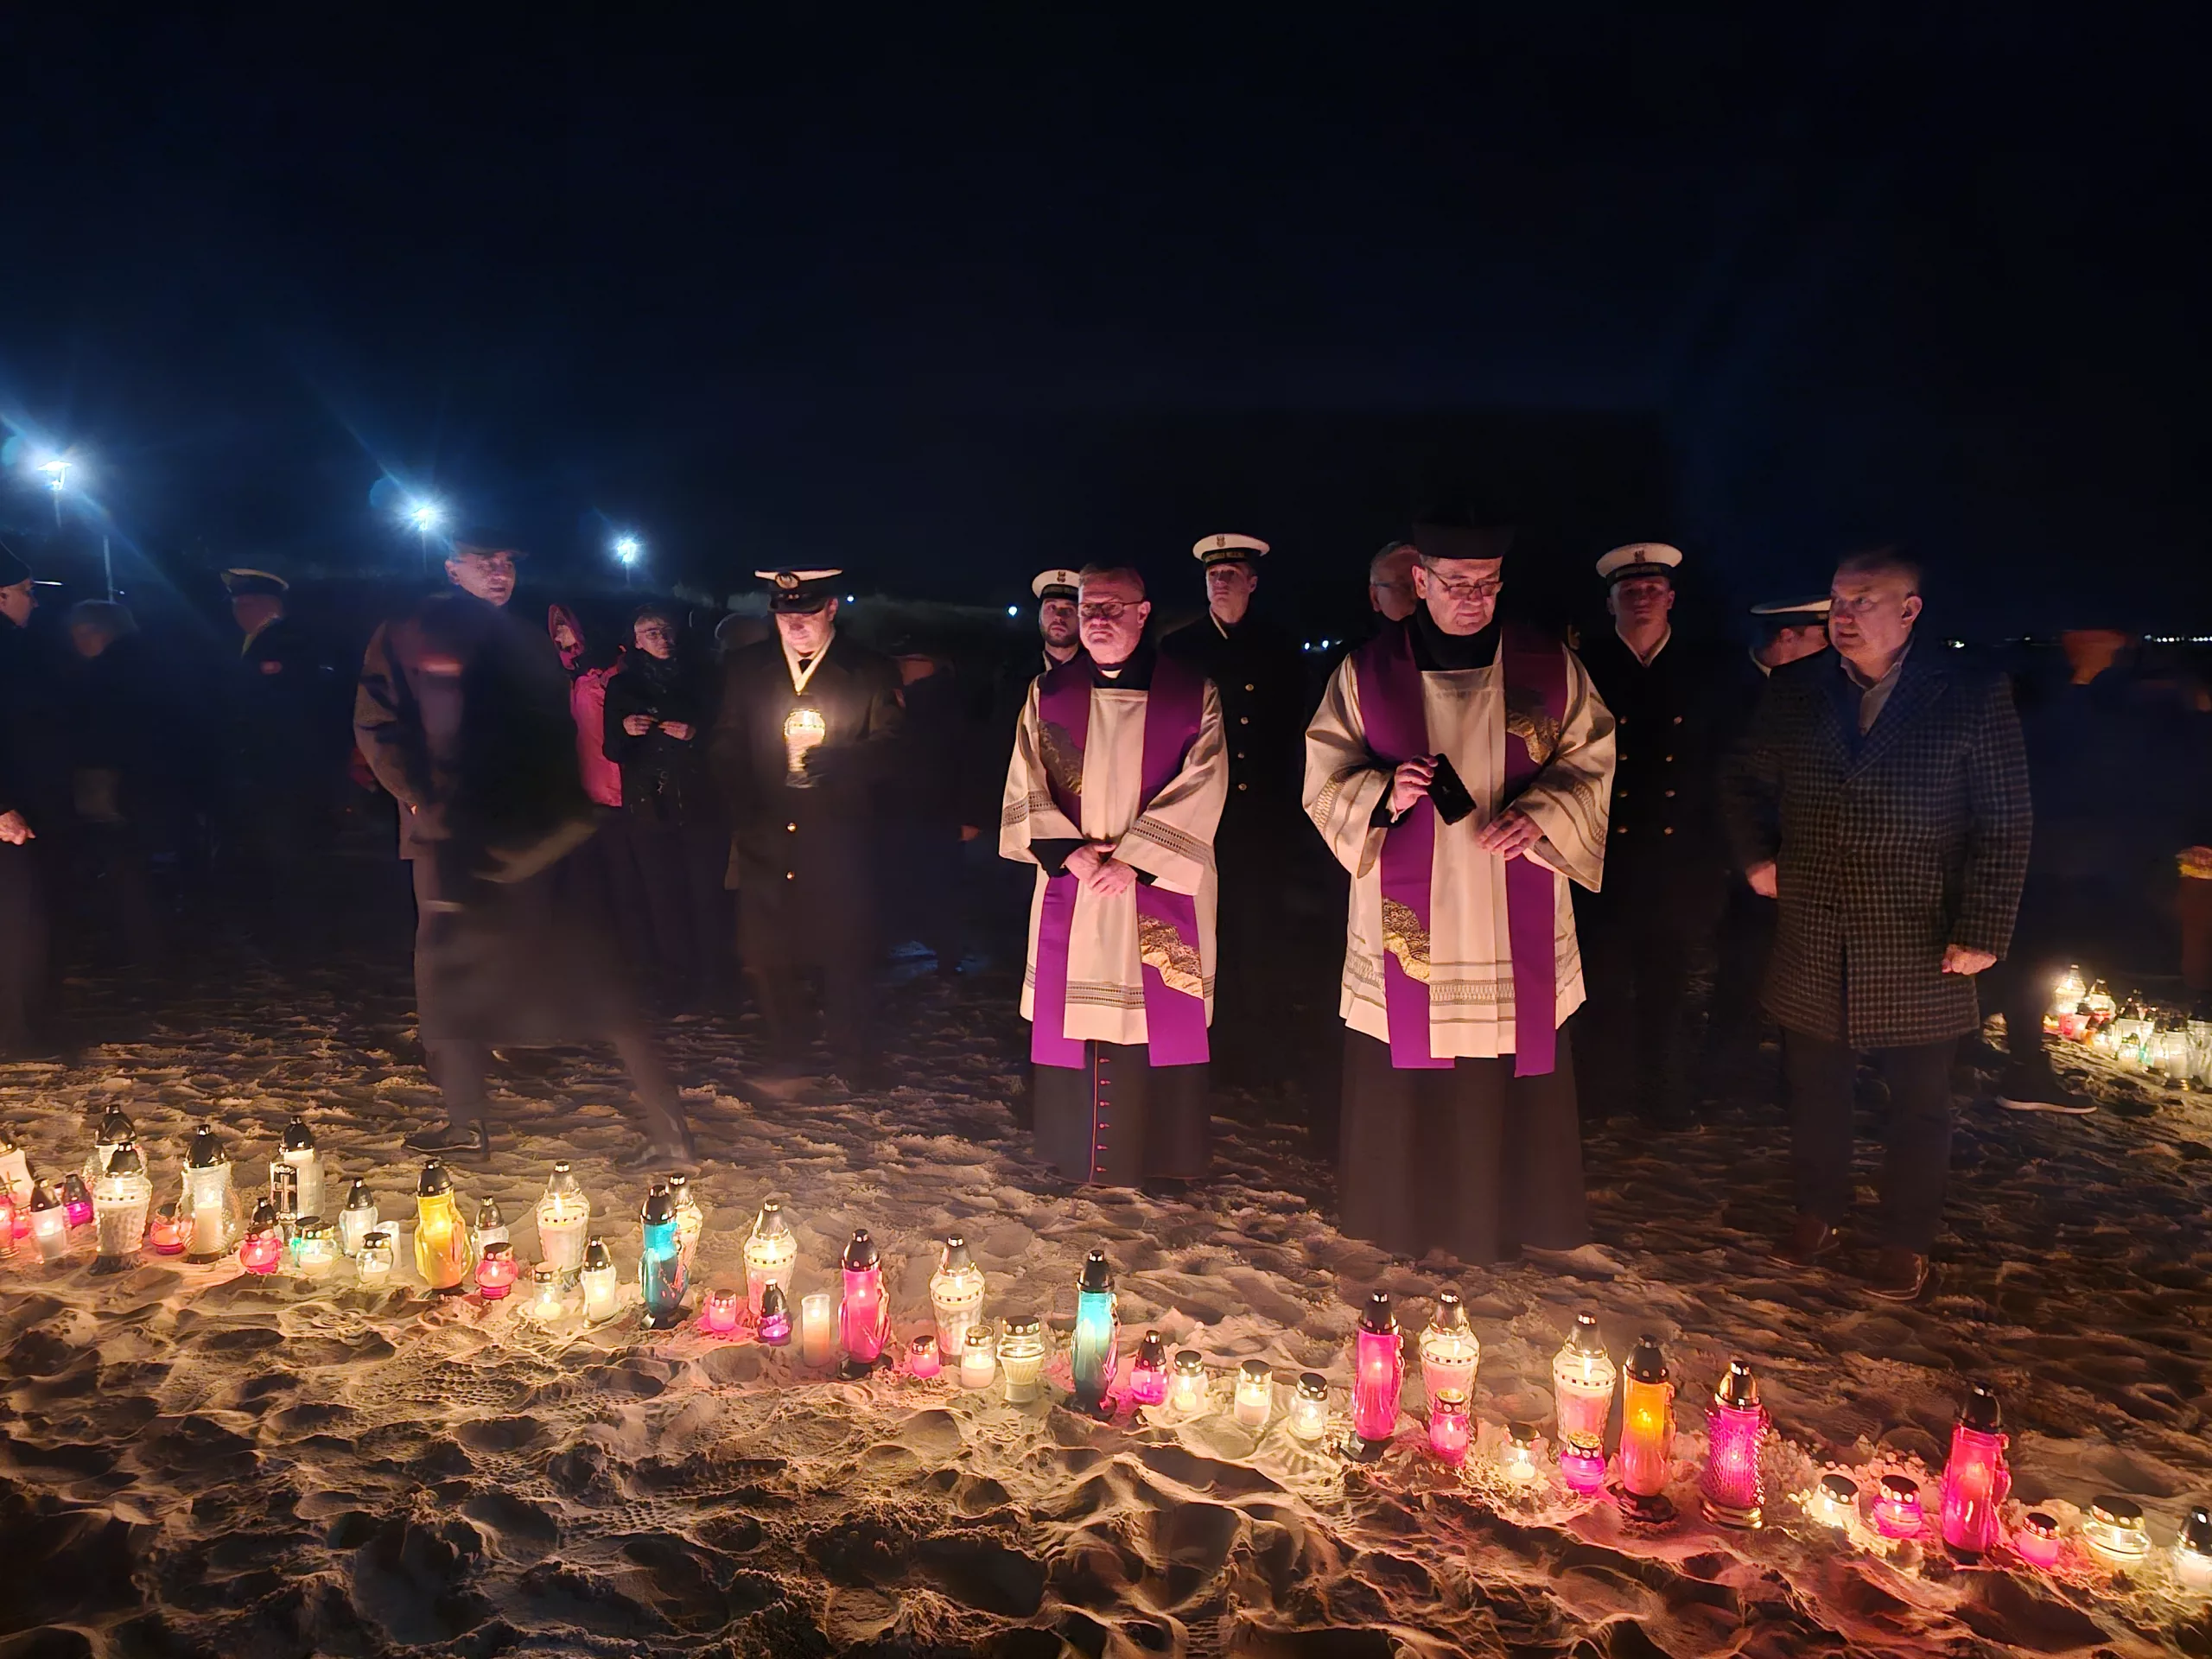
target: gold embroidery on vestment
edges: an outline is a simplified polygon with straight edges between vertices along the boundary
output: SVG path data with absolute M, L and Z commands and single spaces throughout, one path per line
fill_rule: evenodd
M 1539 766 L 1548 764 L 1558 750 L 1562 731 L 1561 722 L 1549 715 L 1538 695 L 1525 693 L 1510 686 L 1505 690 L 1507 734 L 1521 738 L 1532 761 Z
M 1193 996 L 1204 995 L 1203 963 L 1197 948 L 1186 941 L 1171 922 L 1141 914 L 1137 918 L 1141 963 L 1157 969 L 1167 988 Z
M 1404 973 L 1410 978 L 1426 983 L 1430 978 L 1431 935 L 1412 907 L 1385 896 L 1382 904 L 1385 951 L 1397 958 Z
M 1081 796 L 1084 753 L 1074 742 L 1071 733 L 1056 722 L 1043 721 L 1040 728 L 1039 741 L 1040 759 L 1050 779 L 1059 790 L 1071 796 Z

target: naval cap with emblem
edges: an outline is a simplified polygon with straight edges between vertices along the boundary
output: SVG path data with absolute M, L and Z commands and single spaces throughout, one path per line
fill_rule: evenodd
M 1820 626 L 1826 625 L 1832 606 L 1832 598 L 1823 594 L 1800 599 L 1763 601 L 1750 607 L 1750 614 L 1769 626 L 1777 628 Z
M 1200 538 L 1192 547 L 1192 556 L 1205 565 L 1234 562 L 1249 563 L 1268 554 L 1270 550 L 1268 543 L 1256 537 L 1236 533 L 1217 533 Z
M 1038 574 L 1032 582 L 1032 593 L 1040 601 L 1055 598 L 1077 599 L 1080 586 L 1080 571 L 1065 568 L 1046 569 Z
M 289 582 L 279 575 L 264 569 L 245 567 L 232 567 L 220 571 L 220 580 L 226 591 L 233 597 L 257 595 L 283 597 L 289 590 Z
M 769 607 L 772 613 L 810 613 L 820 611 L 834 596 L 831 582 L 844 573 L 837 567 L 799 569 L 755 570 L 755 577 L 770 584 Z
M 1625 544 L 1611 550 L 1596 562 L 1596 573 L 1611 584 L 1637 577 L 1657 575 L 1671 580 L 1684 557 L 1680 550 L 1664 543 L 1641 542 Z

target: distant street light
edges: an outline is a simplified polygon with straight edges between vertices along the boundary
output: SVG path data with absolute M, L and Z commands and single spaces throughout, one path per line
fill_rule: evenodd
M 61 499 L 66 489 L 67 475 L 73 463 L 65 458 L 55 457 L 36 464 L 36 469 L 46 475 L 54 499 L 53 505 L 57 528 L 61 523 Z
M 633 569 L 643 553 L 642 543 L 634 536 L 626 535 L 618 538 L 613 544 L 612 551 L 625 569 L 625 587 L 632 585 Z
M 435 502 L 425 500 L 415 503 L 410 506 L 405 514 L 407 521 L 416 530 L 418 537 L 418 552 L 423 569 L 427 569 L 427 543 L 429 536 L 442 522 L 444 515 L 442 507 Z

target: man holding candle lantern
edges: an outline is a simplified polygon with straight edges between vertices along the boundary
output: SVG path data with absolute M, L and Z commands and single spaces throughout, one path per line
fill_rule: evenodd
M 1306 733 L 1304 804 L 1351 879 L 1350 917 L 1339 1005 L 1347 1032 L 1339 1179 L 1344 1230 L 1414 1258 L 1439 1247 L 1471 1263 L 1506 1260 L 1525 1247 L 1570 1249 L 1588 1241 L 1573 1065 L 1560 1031 L 1585 994 L 1568 882 L 1596 887 L 1605 855 L 1615 723 L 1578 658 L 1558 640 L 1497 613 L 1511 531 L 1459 519 L 1415 526 L 1417 607 L 1408 620 L 1389 625 L 1337 668 Z
M 1832 582 L 1829 632 L 1834 650 L 1775 670 L 1723 785 L 1731 836 L 1751 887 L 1778 901 L 1777 933 L 1764 1000 L 1784 1033 L 1798 1218 L 1781 1255 L 1807 1263 L 1834 1249 L 1849 1203 L 1856 1054 L 1870 1052 L 1885 1075 L 1891 1096 L 1883 1179 L 1881 1249 L 1868 1287 L 1885 1299 L 1912 1300 L 1925 1286 L 1950 1157 L 1950 1068 L 1958 1039 L 1980 1025 L 1974 979 L 2007 951 L 2028 860 L 2031 813 L 2021 730 L 2004 679 L 1968 668 L 1913 638 L 1923 606 L 1918 564 L 1889 548 L 1843 559 Z
M 836 569 L 762 570 L 776 634 L 730 653 L 708 752 L 732 823 L 738 871 L 741 956 L 777 1065 L 795 1065 L 802 1052 L 798 977 L 811 969 L 821 973 L 823 1026 L 833 1054 L 853 1083 L 873 1080 L 877 1042 L 870 986 L 876 930 L 871 795 L 903 721 L 896 665 L 837 633 Z
M 1083 652 L 1036 679 L 1025 699 L 1003 797 L 1000 848 L 1004 857 L 1037 866 L 1020 1012 L 1033 1021 L 1033 1116 L 1039 1154 L 1077 1183 L 1134 1186 L 1144 1177 L 1181 1179 L 1203 1175 L 1208 1164 L 1208 1026 L 1212 1010 L 1216 880 L 1212 842 L 1230 779 L 1220 699 L 1204 672 L 1158 653 L 1142 638 L 1151 607 L 1135 570 L 1092 567 L 1082 574 L 1078 610 Z

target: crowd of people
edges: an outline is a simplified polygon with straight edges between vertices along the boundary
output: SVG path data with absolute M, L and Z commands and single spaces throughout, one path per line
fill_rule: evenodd
M 639 1103 L 639 1169 L 689 1167 L 698 1154 L 652 1029 L 658 1013 L 752 1007 L 769 1068 L 882 1081 L 882 949 L 892 937 L 925 938 L 948 974 L 990 932 L 979 860 L 1027 870 L 1030 890 L 1019 1008 L 1029 1028 L 1027 1116 L 1041 1157 L 1075 1183 L 1191 1182 L 1206 1175 L 1213 1082 L 1328 1070 L 1307 1102 L 1316 1140 L 1336 1154 L 1343 1226 L 1395 1252 L 1484 1262 L 1587 1242 L 1581 1126 L 1610 1116 L 1682 1131 L 1713 1103 L 1765 1089 L 1788 1103 L 1798 1223 L 1777 1251 L 1808 1265 L 1836 1249 L 1849 1221 L 1853 1104 L 1862 1062 L 1883 1075 L 1889 1101 L 1872 1290 L 1920 1294 L 1942 1216 L 1957 1051 L 1988 1010 L 2005 1013 L 2009 1053 L 1992 1096 L 2017 1109 L 2085 1111 L 2043 1053 L 2043 1007 L 2066 957 L 2143 960 L 2143 918 L 2172 910 L 2193 940 L 2212 909 L 2200 784 L 2208 704 L 2190 683 L 2145 672 L 2125 634 L 2069 633 L 2059 675 L 2005 676 L 1923 635 L 1922 569 L 1894 549 L 1845 557 L 1827 594 L 1755 606 L 1748 651 L 1676 637 L 1677 548 L 1631 543 L 1593 561 L 1611 627 L 1564 636 L 1515 611 L 1511 530 L 1440 515 L 1370 561 L 1367 637 L 1330 663 L 1324 683 L 1258 601 L 1268 543 L 1217 533 L 1194 546 L 1205 614 L 1160 634 L 1142 575 L 1121 565 L 1038 573 L 1036 648 L 978 683 L 925 650 L 880 654 L 841 630 L 836 569 L 763 569 L 766 616 L 725 619 L 709 658 L 681 606 L 638 606 L 617 648 L 596 648 L 574 607 L 518 607 L 519 546 L 488 530 L 454 538 L 442 590 L 378 626 L 350 689 L 355 783 L 389 796 L 413 887 L 418 1033 L 448 1116 L 408 1144 L 447 1156 L 488 1147 L 486 1078 L 494 1050 L 604 1039 L 621 1055 Z M 177 791 L 129 611 L 109 601 L 72 607 L 60 666 L 32 648 L 33 575 L 9 554 L 0 575 L 0 1049 L 36 1046 L 54 978 L 50 921 L 98 909 L 125 963 L 153 969 L 175 950 L 149 872 Z M 326 691 L 280 575 L 245 567 L 224 573 L 239 642 L 223 696 L 218 881 L 248 931 L 293 948 L 315 938 L 332 798 Z M 2202 943 L 2189 950 L 2192 988 L 2212 991 Z M 1762 1071 L 1769 1027 L 1782 1032 L 1781 1076 Z

